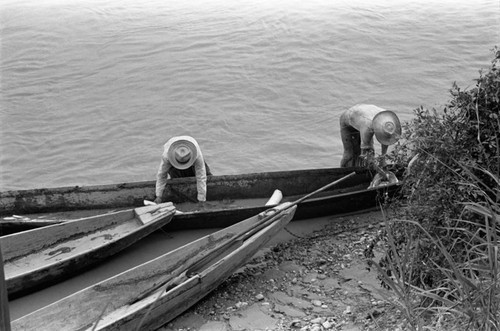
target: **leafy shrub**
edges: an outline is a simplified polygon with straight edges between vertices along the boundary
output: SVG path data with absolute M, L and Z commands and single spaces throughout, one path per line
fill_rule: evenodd
M 403 138 L 392 154 L 393 161 L 399 164 L 410 165 L 410 170 L 406 173 L 404 193 L 412 215 L 420 222 L 427 222 L 431 226 L 439 226 L 448 219 L 457 217 L 461 210 L 460 203 L 477 199 L 477 192 L 469 190 L 468 181 L 481 185 L 482 189 L 490 194 L 495 194 L 490 190 L 495 187 L 494 179 L 477 169 L 484 169 L 499 177 L 500 165 L 500 67 L 500 50 L 496 50 L 489 73 L 481 74 L 474 89 L 462 91 L 455 83 L 451 90 L 452 99 L 442 110 L 418 108 L 414 110 L 415 116 L 412 122 L 404 123 Z M 468 169 L 475 169 L 471 174 Z
M 404 124 L 402 137 L 391 156 L 393 162 L 407 167 L 402 190 L 403 198 L 395 205 L 396 217 L 404 222 L 393 221 L 387 229 L 388 249 L 379 266 L 383 273 L 383 282 L 398 292 L 410 322 L 414 324 L 417 310 L 423 308 L 427 311 L 444 308 L 436 311 L 450 313 L 466 326 L 475 329 L 493 330 L 500 327 L 498 313 L 500 298 L 497 237 L 500 232 L 500 50 L 495 48 L 491 67 L 487 73 L 481 72 L 473 89 L 462 90 L 454 83 L 451 90 L 451 99 L 441 110 L 418 108 L 412 121 Z

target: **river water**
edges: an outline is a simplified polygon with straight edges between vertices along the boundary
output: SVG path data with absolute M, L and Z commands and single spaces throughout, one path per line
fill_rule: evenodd
M 404 121 L 411 118 L 413 109 L 421 105 L 429 108 L 441 105 L 449 99 L 448 91 L 454 81 L 464 88 L 473 86 L 479 70 L 489 66 L 493 47 L 499 44 L 500 8 L 498 0 L 344 0 L 235 0 L 231 1 L 111 0 L 4 0 L 0 5 L 1 66 L 0 129 L 0 190 L 112 183 L 154 179 L 163 145 L 170 136 L 188 134 L 197 138 L 214 174 L 226 174 L 339 166 L 342 151 L 338 126 L 339 112 L 357 103 L 370 103 L 395 110 Z

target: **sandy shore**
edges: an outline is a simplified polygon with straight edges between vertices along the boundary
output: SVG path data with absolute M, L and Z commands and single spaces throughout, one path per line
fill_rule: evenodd
M 197 330 L 201 331 L 218 330 L 224 331 L 257 330 L 299 330 L 303 331 L 338 330 L 396 330 L 402 326 L 390 303 L 392 293 L 381 286 L 376 270 L 368 265 L 364 252 L 366 248 L 384 227 L 384 219 L 381 212 L 368 212 L 368 213 L 334 218 L 320 227 L 309 232 L 294 233 L 290 224 L 285 231 L 287 236 L 260 252 L 248 263 L 214 291 L 183 314 L 163 327 L 159 331 Z M 381 246 L 375 245 L 375 261 L 382 255 Z

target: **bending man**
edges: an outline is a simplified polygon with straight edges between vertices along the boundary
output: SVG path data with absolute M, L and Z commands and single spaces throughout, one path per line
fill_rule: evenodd
M 163 194 L 168 178 L 196 177 L 197 189 L 197 200 L 200 202 L 206 202 L 207 186 L 206 188 L 207 175 L 212 175 L 208 166 L 204 160 L 201 150 L 196 140 L 189 136 L 178 136 L 170 139 L 165 143 L 160 165 L 157 173 L 156 188 L 156 197 L 155 202 L 159 203 L 163 202 Z
M 396 143 L 401 135 L 401 125 L 398 117 L 394 112 L 372 105 L 358 104 L 345 111 L 340 117 L 340 127 L 341 135 L 344 151 L 341 163 L 341 167 L 366 166 L 373 162 L 375 154 L 373 136 L 375 136 L 382 148 L 382 156 L 387 153 L 388 146 Z
M 381 155 L 385 157 L 389 145 L 396 143 L 399 139 L 402 133 L 401 126 L 399 119 L 394 112 L 372 105 L 362 104 L 358 104 L 343 112 L 340 117 L 340 128 L 342 141 L 344 149 L 343 156 L 341 162 L 341 167 L 348 167 L 365 166 L 374 167 L 378 172 L 371 186 L 380 184 L 383 178 L 389 182 L 397 182 L 397 178 L 390 172 L 384 172 L 375 162 L 374 136 L 381 145 Z M 386 163 L 383 159 L 381 166 Z

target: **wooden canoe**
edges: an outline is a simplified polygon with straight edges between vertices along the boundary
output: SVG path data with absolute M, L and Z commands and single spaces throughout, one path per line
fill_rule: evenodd
M 223 228 L 252 216 L 266 209 L 265 203 L 277 188 L 285 197 L 284 201 L 291 201 L 354 171 L 356 175 L 334 187 L 302 203 L 298 207 L 294 220 L 348 213 L 375 208 L 379 199 L 396 191 L 399 185 L 394 185 L 373 189 L 367 189 L 375 173 L 363 168 L 329 168 L 318 169 L 285 171 L 216 176 L 209 176 L 207 182 L 207 203 L 201 211 L 194 201 L 197 195 L 195 178 L 174 179 L 169 181 L 164 194 L 165 200 L 173 202 L 182 215 L 178 215 L 167 225 L 166 230 L 180 230 L 202 228 Z M 55 188 L 0 192 L 0 228 L 0 235 L 55 223 L 75 216 L 68 215 L 68 211 L 76 211 L 90 213 L 105 209 L 130 208 L 143 205 L 144 200 L 155 200 L 155 181 L 96 186 Z
M 37 290 L 69 277 L 83 270 L 124 249 L 156 230 L 167 224 L 173 217 L 176 209 L 171 202 L 153 206 L 149 206 L 121 211 L 70 221 L 63 223 L 17 233 L 1 237 L 0 242 L 4 260 L 5 277 L 9 298 L 14 298 Z
M 56 302 L 13 321 L 11 330 L 35 330 L 39 331 L 68 330 L 154 330 L 167 323 L 182 313 L 213 290 L 244 264 L 273 237 L 286 226 L 293 217 L 297 206 L 289 203 L 275 207 L 281 210 L 272 215 L 262 213 L 199 239 L 150 261 L 75 293 Z

